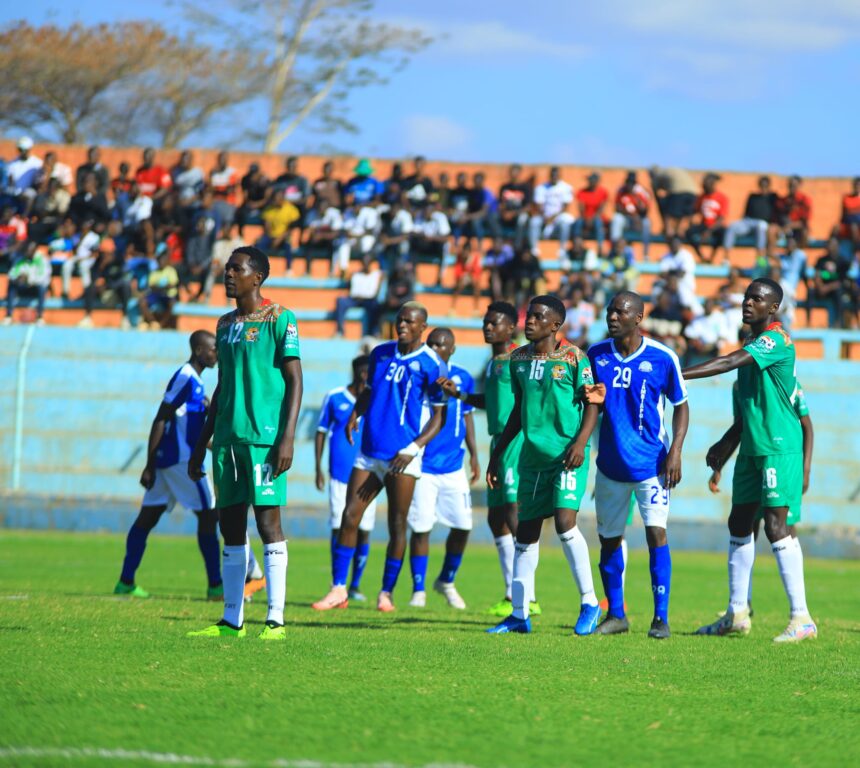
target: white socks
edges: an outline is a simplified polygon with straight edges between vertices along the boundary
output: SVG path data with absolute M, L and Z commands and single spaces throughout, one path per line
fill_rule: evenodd
M 628 546 L 626 538 L 622 538 L 621 545 L 622 552 L 623 564 L 624 569 L 622 573 L 622 589 L 624 588 L 626 580 L 627 567 L 628 559 Z
M 534 594 L 535 574 L 539 558 L 539 542 L 524 544 L 517 542 L 515 546 L 515 551 L 513 567 L 512 594 L 513 616 L 520 619 L 528 619 L 529 611 L 529 602 Z
M 806 600 L 803 569 L 803 557 L 799 542 L 789 536 L 772 544 L 772 548 L 789 602 L 792 617 L 808 615 Z
M 512 596 L 511 589 L 513 574 L 514 552 L 514 541 L 513 536 L 511 533 L 494 538 L 497 549 L 500 564 L 505 585 L 505 598 L 510 600 Z
M 563 549 L 573 575 L 579 588 L 581 596 L 581 603 L 585 605 L 596 606 L 598 602 L 594 590 L 593 579 L 587 543 L 579 528 L 575 526 L 559 536 Z
M 244 588 L 249 548 L 247 544 L 236 546 L 224 545 L 222 563 L 222 575 L 224 594 L 224 607 L 223 620 L 236 627 L 241 627 L 244 619 Z
M 730 536 L 729 543 L 728 568 L 729 576 L 729 610 L 734 613 L 748 608 L 748 598 L 750 581 L 755 557 L 755 544 L 753 534 L 743 537 L 736 537 Z
M 268 603 L 267 622 L 274 622 L 279 625 L 283 625 L 283 618 L 285 601 L 287 568 L 288 558 L 286 541 L 264 544 L 264 565 Z

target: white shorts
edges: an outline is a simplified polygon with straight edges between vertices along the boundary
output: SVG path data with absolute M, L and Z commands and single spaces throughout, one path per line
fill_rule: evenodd
M 181 462 L 170 467 L 156 469 L 154 482 L 152 488 L 146 490 L 142 503 L 143 506 L 166 506 L 169 513 L 177 503 L 191 511 L 200 511 L 214 509 L 214 492 L 210 473 L 205 474 L 201 480 L 195 482 L 189 479 L 187 462 Z
M 390 466 L 390 461 L 381 459 L 372 458 L 367 456 L 360 451 L 355 460 L 353 467 L 358 469 L 367 471 L 375 475 L 383 483 L 386 476 L 389 472 Z M 421 477 L 421 468 L 422 462 L 421 453 L 413 458 L 403 471 L 402 474 L 417 478 Z
M 666 528 L 669 511 L 670 491 L 663 487 L 662 478 L 656 477 L 637 482 L 621 482 L 610 479 L 597 469 L 595 487 L 595 501 L 598 533 L 603 537 L 610 538 L 623 536 L 630 507 L 631 492 L 635 496 L 645 527 Z
M 412 501 L 408 513 L 407 521 L 410 528 L 417 533 L 426 533 L 432 530 L 434 523 L 438 521 L 448 527 L 463 530 L 471 530 L 473 526 L 471 496 L 467 475 L 463 468 L 455 472 L 437 475 L 424 473 L 417 481 Z
M 331 478 L 329 482 L 329 497 L 330 525 L 331 529 L 340 529 L 342 518 L 346 503 L 348 484 Z M 377 503 L 375 498 L 366 508 L 359 526 L 360 531 L 370 532 L 374 529 Z

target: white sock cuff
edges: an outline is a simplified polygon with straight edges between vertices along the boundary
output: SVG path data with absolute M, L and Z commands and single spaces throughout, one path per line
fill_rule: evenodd
M 584 537 L 578 527 L 579 526 L 574 526 L 566 532 L 559 534 L 559 539 L 563 542 L 571 541 L 574 542 L 585 539 Z
M 231 557 L 245 557 L 247 544 L 239 545 L 227 545 L 225 544 L 223 548 L 224 555 Z
M 788 550 L 792 550 L 796 548 L 794 541 L 790 536 L 788 536 L 780 540 L 772 543 L 772 551 L 776 553 Z
M 516 541 L 515 544 L 515 550 L 522 554 L 539 550 L 540 542 L 528 543 L 523 543 Z
M 744 545 L 754 544 L 754 537 L 752 533 L 747 536 L 743 537 L 738 537 L 730 535 L 729 540 L 730 545 L 735 547 L 746 546 Z
M 507 546 L 509 544 L 513 544 L 513 534 L 509 533 L 501 536 L 494 537 L 494 541 L 497 547 Z
M 286 543 L 286 539 L 279 542 L 273 542 L 268 544 L 264 544 L 263 551 L 264 557 L 268 557 L 272 555 L 277 555 L 286 554 L 287 550 Z

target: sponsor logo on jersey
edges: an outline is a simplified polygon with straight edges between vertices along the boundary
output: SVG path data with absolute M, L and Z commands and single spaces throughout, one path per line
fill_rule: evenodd
M 585 367 L 582 372 L 582 378 L 589 382 L 593 382 L 593 375 L 591 367 Z
M 575 500 L 576 496 L 572 493 L 568 493 L 563 497 L 564 499 L 565 500 Z
M 778 498 L 779 497 L 779 493 L 775 491 L 771 491 L 767 493 L 767 498 L 770 499 Z
M 517 373 L 524 373 L 526 370 L 526 366 L 521 364 L 519 365 L 518 365 L 516 369 Z
M 458 389 L 459 389 L 462 382 L 462 378 L 458 375 L 454 375 L 451 379 L 454 383 L 458 385 Z
M 608 360 L 604 358 L 600 358 L 597 362 L 599 366 L 603 367 L 609 364 Z
M 256 342 L 259 337 L 259 326 L 252 326 L 245 331 L 245 341 L 249 343 Z
M 566 372 L 565 366 L 560 364 L 553 366 L 551 373 L 554 380 L 559 381 L 565 378 Z
M 775 341 L 769 337 L 765 336 L 761 336 L 755 341 L 756 345 L 762 347 L 766 352 L 772 351 L 775 347 Z
M 639 366 L 638 370 L 644 373 L 648 373 L 653 371 L 653 365 L 648 361 L 642 361 Z
M 271 496 L 275 495 L 274 489 L 268 488 L 262 491 L 261 495 L 266 496 Z
M 342 404 L 338 406 L 338 410 L 342 411 L 347 409 L 351 406 L 347 403 L 342 403 Z
M 263 428 L 265 432 L 269 432 L 272 433 L 276 431 L 275 427 L 268 426 L 264 426 Z
M 286 334 L 289 337 L 296 337 L 298 334 L 296 325 L 292 323 L 287 323 Z

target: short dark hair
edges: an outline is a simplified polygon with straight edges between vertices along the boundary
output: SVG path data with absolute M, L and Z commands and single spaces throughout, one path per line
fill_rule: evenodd
M 215 336 L 210 331 L 204 330 L 196 330 L 189 336 L 189 346 L 192 353 L 193 354 L 197 346 L 198 346 L 208 339 L 215 339 Z
M 233 254 L 243 254 L 248 256 L 249 263 L 254 271 L 261 273 L 264 281 L 268 278 L 270 271 L 270 264 L 269 259 L 266 253 L 260 249 L 254 246 L 242 246 L 233 250 Z
M 370 355 L 360 355 L 353 359 L 351 364 L 354 377 L 357 373 L 357 372 L 361 367 L 368 366 L 370 362 Z
M 774 297 L 776 302 L 781 305 L 785 293 L 779 283 L 772 279 L 767 277 L 761 277 L 753 280 L 751 284 L 759 283 L 767 287 Z
M 639 294 L 632 291 L 621 291 L 614 296 L 612 300 L 619 299 L 628 300 L 635 310 L 637 314 L 644 314 L 644 302 L 642 298 Z
M 564 322 L 566 315 L 566 310 L 562 301 L 554 295 L 545 294 L 533 297 L 529 303 L 531 305 L 538 304 L 550 308 L 558 317 L 561 322 Z
M 493 301 L 487 308 L 487 313 L 494 312 L 502 314 L 509 319 L 514 326 L 516 326 L 518 321 L 518 313 L 515 307 L 511 303 L 503 301 Z
M 431 337 L 435 335 L 440 336 L 446 339 L 450 339 L 451 343 L 455 343 L 455 337 L 453 332 L 450 328 L 446 327 L 436 327 L 428 336 L 428 344 Z

